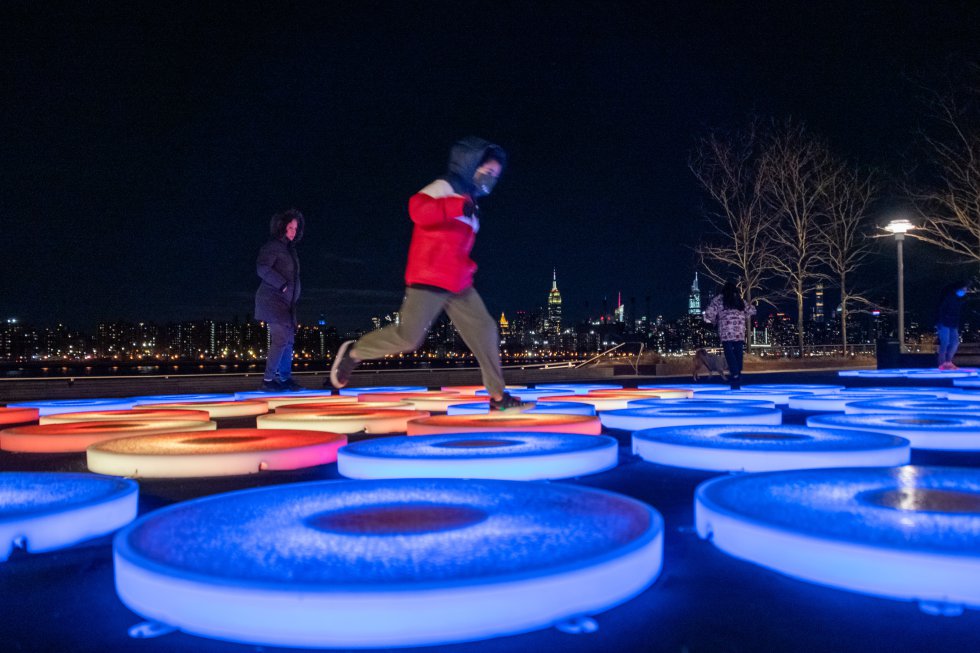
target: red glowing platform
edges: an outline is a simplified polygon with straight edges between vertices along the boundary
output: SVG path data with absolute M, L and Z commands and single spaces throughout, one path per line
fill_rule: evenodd
M 82 452 L 92 445 L 106 440 L 141 435 L 156 435 L 166 433 L 215 430 L 217 424 L 212 421 L 178 420 L 114 420 L 25 426 L 9 428 L 0 432 L 0 449 L 13 452 L 53 453 Z
M 54 414 L 40 417 L 40 425 L 96 421 L 169 420 L 187 420 L 207 422 L 211 419 L 207 411 L 199 410 L 140 408 L 125 410 L 113 410 Z
M 281 429 L 327 431 L 342 433 L 355 433 L 363 431 L 371 434 L 405 433 L 407 424 L 413 419 L 429 417 L 429 413 L 424 411 L 393 409 L 378 409 L 368 406 L 363 408 L 345 407 L 330 408 L 317 411 L 295 411 L 258 416 L 256 425 L 261 429 Z
M 189 409 L 207 411 L 212 419 L 220 418 L 253 416 L 265 414 L 269 411 L 269 404 L 262 400 L 242 400 L 236 401 L 194 402 L 181 402 L 166 404 L 154 404 L 154 408 L 165 409 Z
M 36 408 L 0 407 L 0 425 L 5 425 L 22 424 L 37 421 L 39 417 L 39 410 Z
M 413 420 L 408 423 L 407 435 L 429 435 L 447 433 L 525 431 L 538 432 L 555 432 L 597 435 L 601 433 L 601 422 L 597 417 L 580 415 L 554 414 L 501 411 L 481 414 L 436 416 Z

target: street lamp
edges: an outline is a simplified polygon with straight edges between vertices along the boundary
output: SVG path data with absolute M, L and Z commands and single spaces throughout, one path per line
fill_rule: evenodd
M 903 243 L 906 233 L 916 227 L 907 219 L 893 219 L 883 228 L 894 235 L 897 245 L 898 302 L 898 329 L 899 349 L 900 353 L 905 351 L 905 346 L 904 337 L 905 333 L 904 326 L 904 273 L 903 250 Z

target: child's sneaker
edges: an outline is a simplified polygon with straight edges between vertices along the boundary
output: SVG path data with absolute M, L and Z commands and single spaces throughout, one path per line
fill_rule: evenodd
M 531 407 L 533 404 L 529 402 L 524 402 L 504 391 L 500 400 L 491 399 L 489 408 L 491 412 L 509 410 L 520 410 Z

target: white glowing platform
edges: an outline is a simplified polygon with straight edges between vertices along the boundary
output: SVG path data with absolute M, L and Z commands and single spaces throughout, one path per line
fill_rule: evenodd
M 405 433 L 408 425 L 411 421 L 429 416 L 428 412 L 412 410 L 338 407 L 314 411 L 301 411 L 276 413 L 257 417 L 257 427 L 261 429 L 284 429 L 326 431 L 345 434 L 363 432 L 371 434 Z
M 219 401 L 209 402 L 201 401 L 191 402 L 159 403 L 151 404 L 154 408 L 163 409 L 190 409 L 207 411 L 212 419 L 255 416 L 266 414 L 269 410 L 269 406 L 265 401 L 255 400 L 242 400 L 238 401 Z
M 364 393 L 382 392 L 391 393 L 422 392 L 428 391 L 428 388 L 424 386 L 380 386 L 376 387 L 343 388 L 338 391 L 339 395 L 355 396 Z
M 824 395 L 843 391 L 847 388 L 841 385 L 819 384 L 747 384 L 742 386 L 742 390 L 749 391 L 761 391 L 766 392 L 771 391 L 793 395 L 804 394 Z
M 651 399 L 656 398 L 648 393 L 643 393 L 620 391 L 605 393 L 592 393 L 573 395 L 565 395 L 549 397 L 549 401 L 562 402 L 576 402 L 589 404 L 594 407 L 597 412 L 626 409 L 630 401 L 641 399 Z
M 743 389 L 736 390 L 704 391 L 695 393 L 695 398 L 702 399 L 749 399 L 770 401 L 777 405 L 788 405 L 790 397 L 796 395 L 809 393 L 785 390 L 784 391 L 768 390 L 753 390 L 745 389 L 743 385 Z
M 601 612 L 632 598 L 656 580 L 662 565 L 663 519 L 648 505 L 619 494 L 557 483 L 444 479 L 309 482 L 230 493 L 180 503 L 151 513 L 118 533 L 114 542 L 116 590 L 125 605 L 146 618 L 206 637 L 261 645 L 352 648 L 433 645 L 495 637 L 543 628 L 573 616 Z
M 379 401 L 400 402 L 406 402 L 417 410 L 436 412 L 446 412 L 448 407 L 458 404 L 485 401 L 489 405 L 489 398 L 485 396 L 480 396 L 473 394 L 463 394 L 456 392 L 426 392 L 424 393 L 371 393 L 358 395 L 359 400 L 363 403 Z
M 838 376 L 845 377 L 876 378 L 888 379 L 895 378 L 905 378 L 907 369 L 870 369 L 866 370 L 843 370 L 838 372 Z
M 945 398 L 950 390 L 948 388 L 932 387 L 914 387 L 892 386 L 879 386 L 877 387 L 865 387 L 849 388 L 845 391 L 850 394 L 858 395 L 865 394 L 869 400 L 877 398 L 882 395 L 899 394 L 911 396 L 935 398 Z
M 690 407 L 682 405 L 667 405 L 665 406 L 650 406 L 609 411 L 600 414 L 600 419 L 604 427 L 615 429 L 633 431 L 644 429 L 693 425 L 732 425 L 736 424 L 759 425 L 778 425 L 782 423 L 782 411 L 771 408 L 731 406 L 701 407 Z
M 736 399 L 705 399 L 696 397 L 689 399 L 644 399 L 632 400 L 628 402 L 627 408 L 660 407 L 666 407 L 670 406 L 694 408 L 741 407 L 767 408 L 772 409 L 776 407 L 775 402 L 764 400 Z
M 904 376 L 908 379 L 957 379 L 974 377 L 978 376 L 975 371 L 965 370 L 914 369 L 905 371 Z
M 846 414 L 897 413 L 915 412 L 920 413 L 937 413 L 980 416 L 980 402 L 974 401 L 951 401 L 947 399 L 933 399 L 917 397 L 910 398 L 865 400 L 849 404 L 846 409 Z
M 346 401 L 328 402 L 317 401 L 313 403 L 289 403 L 278 406 L 275 412 L 279 414 L 302 412 L 331 411 L 337 409 L 353 409 L 358 411 L 371 410 L 382 410 L 395 409 L 414 410 L 413 405 L 406 401 L 393 402 L 367 401 L 357 401 L 355 397 L 349 396 L 335 397 Z
M 513 396 L 523 401 L 535 401 L 543 399 L 548 399 L 563 394 L 566 390 L 545 389 L 533 388 L 531 389 L 516 389 L 507 391 Z M 478 390 L 475 394 L 479 396 L 488 396 L 487 390 Z
M 125 410 L 133 408 L 135 404 L 132 399 L 74 399 L 70 400 L 50 400 L 7 404 L 7 408 L 32 408 L 37 409 L 40 416 L 44 416 L 62 413 L 109 410 Z
M 643 459 L 657 464 L 692 469 L 726 472 L 752 472 L 833 467 L 894 466 L 908 464 L 910 457 L 910 443 L 905 439 L 877 433 L 811 428 L 800 426 L 783 425 L 779 426 L 688 426 L 672 428 L 657 428 L 634 432 L 632 438 L 633 451 Z
M 341 449 L 337 458 L 339 473 L 350 478 L 363 479 L 402 478 L 472 478 L 528 481 L 567 478 L 597 473 L 616 467 L 618 460 L 618 442 L 611 437 L 603 436 L 532 432 L 484 432 L 477 436 L 454 434 L 423 436 L 398 436 L 354 443 Z
M 538 401 L 531 407 L 520 411 L 526 413 L 563 414 L 595 416 L 596 412 L 594 407 L 590 404 L 578 402 L 564 402 Z M 448 406 L 447 415 L 489 414 L 489 402 L 482 403 L 460 404 Z
M 651 399 L 685 399 L 693 397 L 693 391 L 683 388 L 668 386 L 661 387 L 647 387 L 643 389 L 609 390 L 595 390 L 589 394 L 596 396 L 619 396 L 627 394 L 645 396 Z
M 179 433 L 116 439 L 92 445 L 87 451 L 87 464 L 90 471 L 108 475 L 147 478 L 208 477 L 247 474 L 268 471 L 300 469 L 335 462 L 339 448 L 348 442 L 346 436 L 328 432 L 245 429 L 224 429 L 210 433 Z
M 27 407 L 20 408 L 16 407 L 4 407 L 0 409 L 0 426 L 9 425 L 21 424 L 38 421 L 39 417 L 39 411 L 37 408 Z
M 293 392 L 269 392 L 258 390 L 239 392 L 234 393 L 234 399 L 238 400 L 249 399 L 257 399 L 267 401 L 274 399 L 287 399 L 296 398 L 301 400 L 304 398 L 311 400 L 321 397 L 329 397 L 334 395 L 331 389 L 307 389 Z
M 22 472 L 2 472 L 0 476 L 0 561 L 6 561 L 15 545 L 34 553 L 49 551 L 70 546 L 88 539 L 108 534 L 132 521 L 137 516 L 138 486 L 134 481 L 93 476 L 89 474 Z
M 72 413 L 61 413 L 40 418 L 40 424 L 58 424 L 87 421 L 142 420 L 179 420 L 210 421 L 210 416 L 208 412 L 194 409 L 168 409 L 146 408 L 135 408 L 127 410 L 115 410 Z
M 811 412 L 844 412 L 850 403 L 871 401 L 871 395 L 864 393 L 841 392 L 824 395 L 795 395 L 790 397 L 788 406 L 790 409 Z M 884 394 L 876 396 L 876 399 L 915 399 L 915 395 L 904 395 L 897 391 L 893 394 L 888 395 Z
M 954 388 L 945 390 L 945 397 L 951 401 L 961 402 L 959 401 L 970 402 L 980 402 L 980 391 L 969 388 Z
M 112 420 L 108 421 L 76 422 L 15 427 L 0 431 L 0 449 L 13 452 L 54 453 L 82 452 L 95 443 L 116 438 L 177 432 L 203 431 L 216 430 L 216 423 L 212 421 L 184 420 Z
M 971 469 L 907 467 L 869 469 L 834 469 L 753 474 L 715 479 L 698 486 L 694 507 L 698 534 L 729 554 L 804 581 L 900 600 L 917 601 L 925 611 L 953 614 L 965 607 L 980 608 L 980 472 Z
M 311 394 L 305 394 L 298 393 L 300 396 L 274 396 L 267 398 L 256 398 L 267 403 L 270 410 L 277 410 L 282 407 L 303 404 L 316 403 L 320 405 L 353 405 L 357 403 L 357 398 L 354 396 L 329 396 L 327 395 L 315 396 Z
M 812 416 L 807 419 L 807 425 L 818 428 L 849 429 L 891 434 L 909 440 L 913 449 L 947 450 L 956 451 L 980 451 L 980 417 L 934 413 L 909 413 L 842 415 L 837 414 Z
M 410 421 L 407 426 L 407 435 L 432 435 L 450 433 L 456 434 L 460 433 L 518 431 L 572 433 L 588 435 L 597 435 L 601 433 L 602 425 L 598 417 L 583 415 L 551 414 L 504 411 L 496 411 L 485 414 L 463 415 L 439 415 Z
M 202 402 L 207 403 L 236 401 L 235 394 L 175 394 L 173 395 L 162 395 L 142 396 L 134 398 L 135 404 L 140 406 L 162 404 L 185 403 L 193 403 Z
M 537 384 L 534 389 L 551 391 L 558 390 L 558 394 L 584 394 L 598 390 L 622 390 L 623 386 L 615 384 L 599 384 L 577 383 L 562 384 Z

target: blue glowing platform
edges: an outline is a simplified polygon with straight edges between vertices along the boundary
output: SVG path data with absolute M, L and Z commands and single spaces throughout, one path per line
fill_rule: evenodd
M 736 405 L 720 406 L 689 407 L 685 405 L 671 405 L 659 406 L 651 406 L 605 411 L 598 416 L 604 427 L 622 430 L 635 431 L 649 428 L 694 425 L 746 424 L 759 425 L 777 425 L 782 423 L 782 412 L 776 409 L 748 406 L 744 407 Z
M 947 399 L 911 398 L 895 398 L 868 400 L 851 403 L 847 406 L 845 412 L 849 414 L 890 413 L 905 413 L 909 412 L 975 415 L 980 414 L 980 401 L 971 401 L 961 400 L 951 401 Z
M 338 473 L 350 478 L 363 479 L 398 478 L 472 478 L 514 480 L 541 480 L 567 478 L 597 473 L 615 467 L 618 460 L 618 442 L 607 436 L 530 432 L 484 432 L 477 434 L 450 434 L 390 437 L 364 441 L 345 446 L 337 453 Z
M 40 417 L 64 413 L 71 413 L 89 411 L 118 410 L 127 410 L 133 408 L 136 403 L 131 399 L 64 399 L 60 400 L 50 400 L 32 401 L 7 404 L 7 408 L 36 408 Z
M 595 407 L 590 404 L 579 402 L 564 402 L 538 401 L 528 408 L 520 412 L 551 414 L 563 414 L 595 416 L 596 412 Z M 457 404 L 448 406 L 447 415 L 489 414 L 489 402 L 475 403 Z
M 123 603 L 142 616 L 205 637 L 259 644 L 317 647 L 375 647 L 438 644 L 493 637 L 543 628 L 567 618 L 606 610 L 636 595 L 657 579 L 662 563 L 663 521 L 657 512 L 640 501 L 606 491 L 552 483 L 441 479 L 305 483 L 237 492 L 185 502 L 147 515 L 117 534 L 114 543 L 116 590 Z
M 908 439 L 913 449 L 959 451 L 980 451 L 980 418 L 971 416 L 936 413 L 923 413 L 905 412 L 900 413 L 850 414 L 817 415 L 807 418 L 807 425 L 818 428 L 847 429 L 884 433 Z
M 789 409 L 811 412 L 845 412 L 849 404 L 857 402 L 876 401 L 880 399 L 922 399 L 923 397 L 901 394 L 900 389 L 896 389 L 896 391 L 890 394 L 875 395 L 867 393 L 849 392 L 842 392 L 818 395 L 810 394 L 790 396 L 788 405 Z
M 695 499 L 697 533 L 727 553 L 802 580 L 873 595 L 916 602 L 927 612 L 951 615 L 961 613 L 964 607 L 980 609 L 980 472 L 971 469 L 909 466 L 873 469 L 835 469 L 765 473 L 715 479 L 698 486 Z

